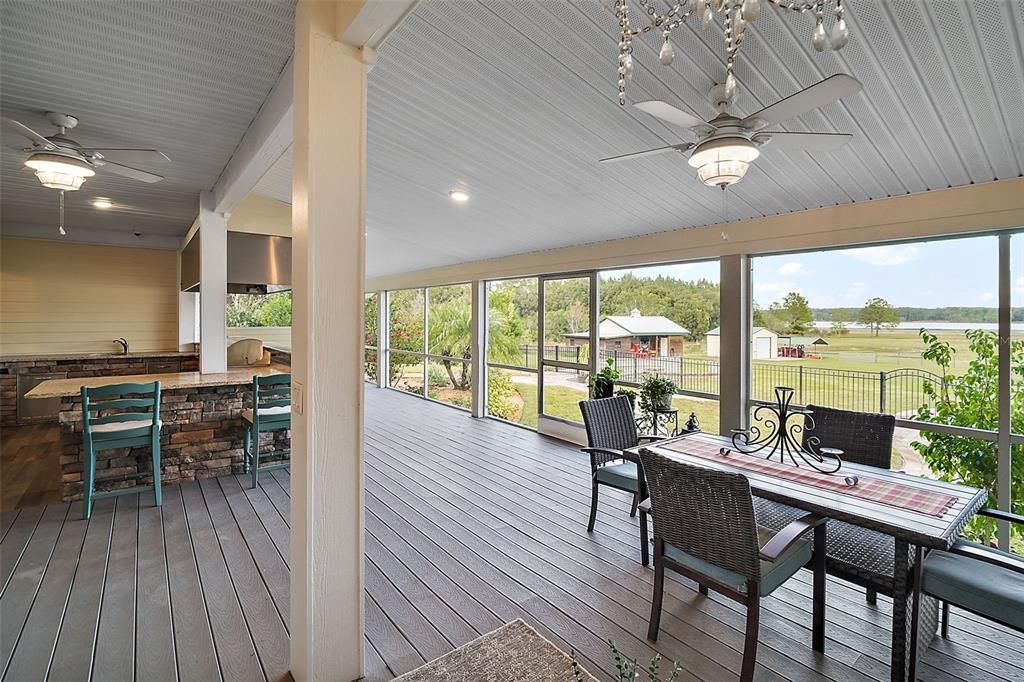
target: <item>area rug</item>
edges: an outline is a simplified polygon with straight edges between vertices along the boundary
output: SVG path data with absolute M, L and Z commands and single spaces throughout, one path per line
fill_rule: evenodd
M 568 655 L 538 633 L 521 619 L 517 619 L 397 678 L 396 682 L 574 682 L 572 660 Z M 596 682 L 596 678 L 579 666 L 580 679 Z

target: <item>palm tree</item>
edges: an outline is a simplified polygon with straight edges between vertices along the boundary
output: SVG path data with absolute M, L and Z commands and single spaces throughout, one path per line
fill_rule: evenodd
M 430 307 L 428 341 L 430 354 L 443 356 L 442 363 L 454 388 L 461 390 L 469 390 L 471 381 L 469 360 L 471 356 L 472 334 L 471 306 L 467 300 L 455 298 Z M 488 359 L 500 362 L 513 362 L 521 355 L 520 345 L 521 327 L 510 297 L 500 295 L 496 292 L 491 297 L 488 313 Z M 460 366 L 457 376 L 453 366 L 457 362 Z

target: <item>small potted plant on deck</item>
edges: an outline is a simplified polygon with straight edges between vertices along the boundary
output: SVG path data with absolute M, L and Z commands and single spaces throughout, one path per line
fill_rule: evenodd
M 620 376 L 619 372 L 615 367 L 614 359 L 608 358 L 606 366 L 593 375 L 591 383 L 592 394 L 594 398 L 608 398 L 614 396 L 615 382 Z

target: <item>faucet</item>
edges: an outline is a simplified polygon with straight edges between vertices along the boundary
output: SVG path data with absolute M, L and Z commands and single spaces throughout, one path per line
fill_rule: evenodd
M 129 351 L 129 345 L 127 340 L 123 337 L 111 341 L 120 345 L 121 345 L 123 349 L 122 354 L 127 355 Z

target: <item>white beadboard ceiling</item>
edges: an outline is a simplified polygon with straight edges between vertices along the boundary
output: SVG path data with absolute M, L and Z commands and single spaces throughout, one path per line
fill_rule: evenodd
M 615 102 L 616 20 L 594 2 L 459 2 L 423 0 L 383 46 L 369 80 L 368 147 L 368 274 L 383 275 L 439 265 L 721 222 L 722 191 L 699 185 L 683 155 L 662 155 L 611 165 L 597 164 L 598 158 L 682 141 L 684 134 Z M 767 5 L 745 41 L 736 71 L 741 87 L 735 110 L 745 115 L 839 71 L 852 74 L 865 84 L 864 93 L 793 121 L 784 129 L 854 133 L 854 142 L 834 153 L 783 153 L 767 147 L 744 180 L 728 192 L 727 219 L 733 220 L 1016 177 L 1024 171 L 1024 99 L 1023 1 L 1017 0 L 853 0 L 847 3 L 851 40 L 841 52 L 817 54 L 810 45 L 812 15 L 788 14 Z M 706 120 L 716 114 L 704 93 L 725 75 L 720 34 L 686 28 L 675 33 L 676 61 L 668 68 L 658 63 L 656 38 L 636 42 L 638 72 L 628 87 L 629 100 L 663 99 Z M 256 191 L 289 201 L 291 157 L 287 153 Z M 467 204 L 452 205 L 445 192 L 458 185 L 472 194 Z
M 387 40 L 369 77 L 367 271 L 370 276 L 720 222 L 723 218 L 722 192 L 699 185 L 682 155 L 661 155 L 613 165 L 597 164 L 600 157 L 681 141 L 685 134 L 615 102 L 616 19 L 589 0 L 532 2 L 423 0 Z M 851 40 L 842 52 L 817 54 L 808 44 L 813 19 L 766 7 L 744 44 L 736 72 L 742 88 L 733 111 L 745 115 L 839 71 L 864 81 L 864 93 L 792 121 L 784 129 L 854 133 L 853 143 L 835 153 L 784 153 L 767 148 L 743 182 L 726 192 L 725 220 L 734 220 L 1015 177 L 1024 172 L 1024 0 L 847 0 Z M 42 127 L 41 110 L 64 109 L 83 118 L 75 137 L 90 144 L 157 145 L 175 159 L 163 184 L 144 185 L 114 176 L 92 178 L 72 201 L 67 224 L 99 224 L 95 210 L 73 205 L 93 195 L 111 196 L 132 210 L 103 216 L 102 226 L 183 235 L 195 214 L 196 193 L 212 186 L 291 51 L 293 1 L 66 2 L 5 0 L 2 4 L 3 114 Z M 664 99 L 707 120 L 715 114 L 705 92 L 724 75 L 720 34 L 684 28 L 674 35 L 677 58 L 670 68 L 657 63 L 657 40 L 637 41 L 638 70 L 629 87 L 629 100 Z M 56 216 L 56 198 L 20 168 L 21 158 L 3 151 L 3 226 L 27 224 L 51 230 Z M 286 154 L 258 185 L 258 194 L 290 200 L 291 154 Z M 461 206 L 448 201 L 448 189 L 466 188 L 472 199 Z
M 156 147 L 171 157 L 174 163 L 143 167 L 166 177 L 161 183 L 147 184 L 100 171 L 77 192 L 67 193 L 66 222 L 69 238 L 116 242 L 135 231 L 143 232 L 136 244 L 164 246 L 175 243 L 189 229 L 198 211 L 198 192 L 211 189 L 293 51 L 294 0 L 210 0 L 102 1 L 4 0 L 0 5 L 0 91 L 3 115 L 20 121 L 47 136 L 55 131 L 42 115 L 47 110 L 71 113 L 82 121 L 68 136 L 87 146 Z M 0 171 L 3 234 L 56 238 L 58 193 L 42 187 L 23 163 L 26 140 L 3 129 Z M 118 209 L 100 212 L 87 202 L 98 195 L 112 198 Z

